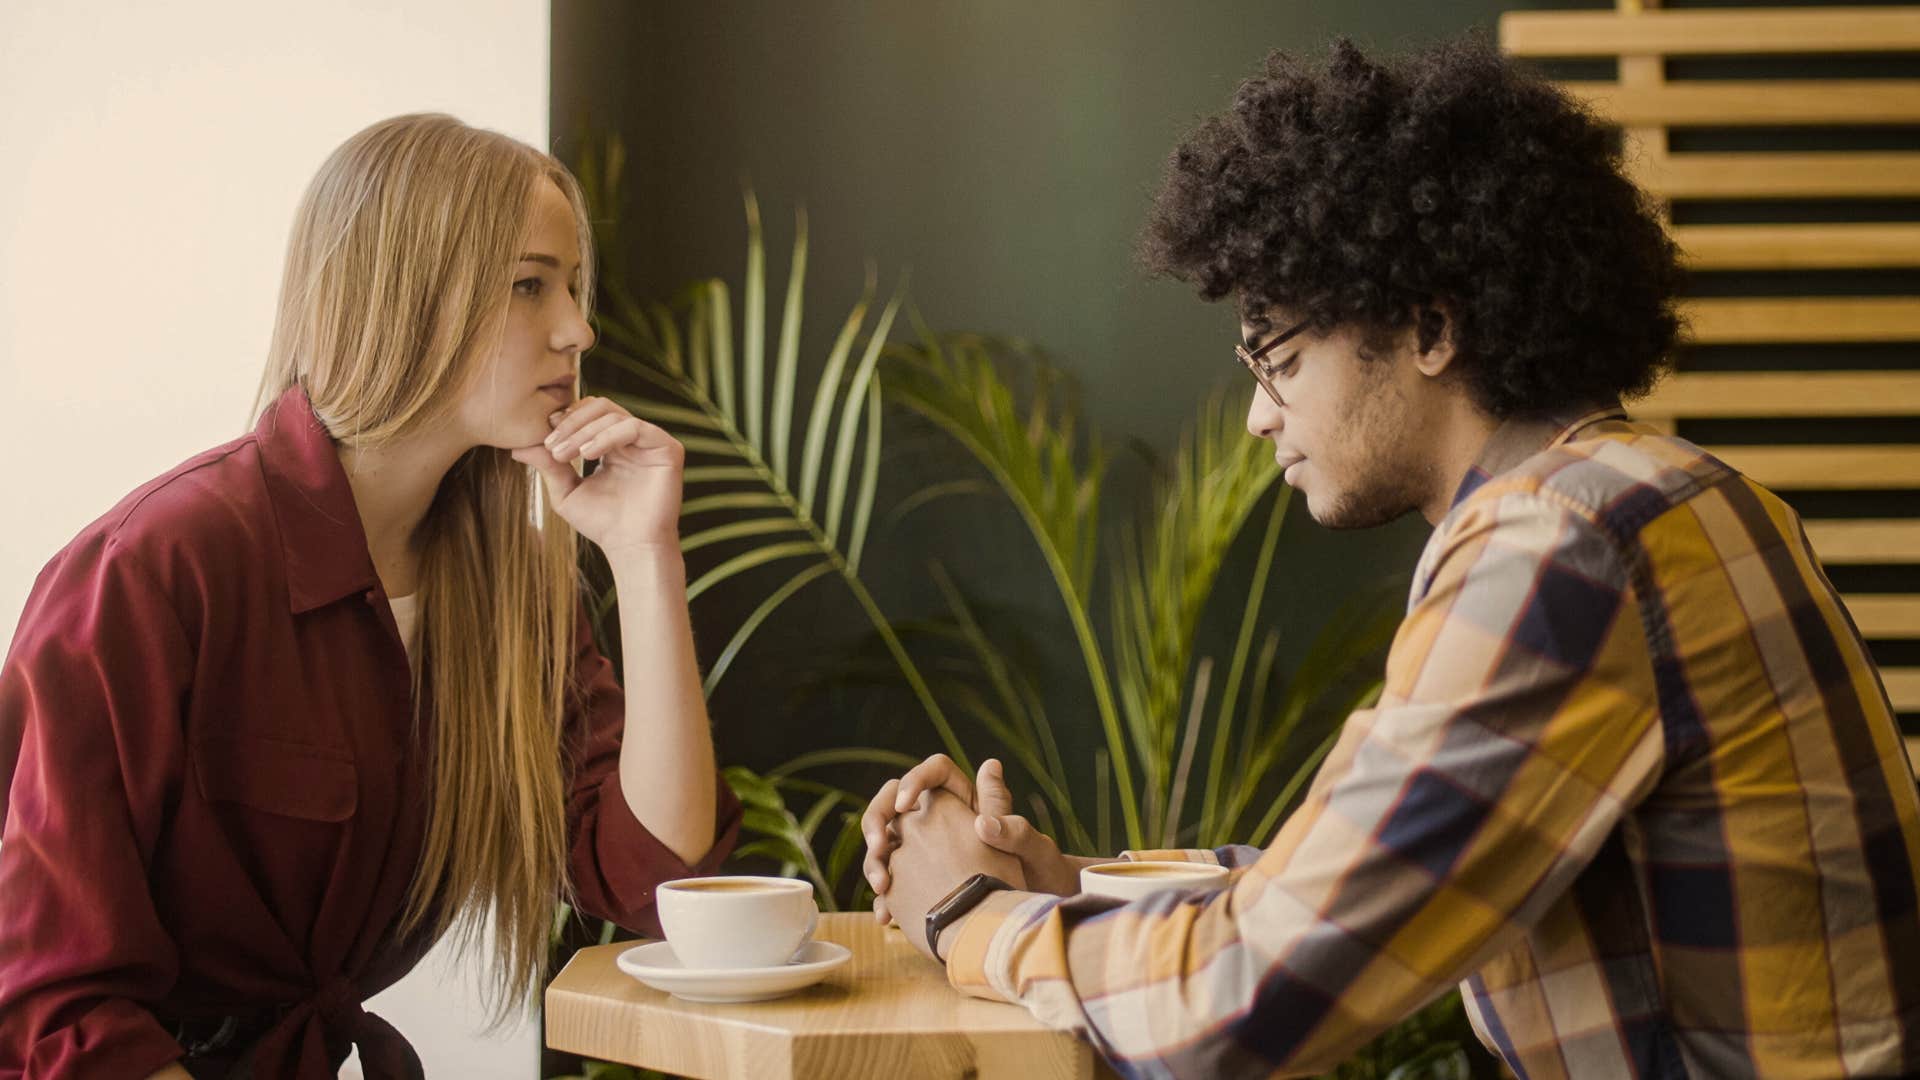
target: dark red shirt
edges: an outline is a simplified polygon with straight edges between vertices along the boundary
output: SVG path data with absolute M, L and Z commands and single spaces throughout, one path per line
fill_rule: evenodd
M 427 808 L 427 731 L 415 731 L 409 666 L 333 444 L 297 388 L 267 410 L 254 433 L 196 457 L 135 491 L 56 556 L 37 579 L 0 678 L 0 808 L 0 1077 L 144 1076 L 183 1055 L 164 1018 L 267 1015 L 272 1026 L 255 1045 L 256 1077 L 330 1077 L 349 1040 L 358 1044 L 368 1077 L 407 1075 L 419 1067 L 403 1037 L 359 1005 L 408 971 L 430 945 L 422 933 L 400 941 L 395 929 L 422 847 Z M 714 849 L 696 865 L 686 865 L 634 818 L 620 788 L 618 762 L 625 703 L 607 660 L 594 648 L 583 613 L 564 739 L 572 770 L 569 869 L 582 911 L 658 934 L 651 893 L 659 881 L 713 871 L 734 843 L 740 808 L 720 784 Z

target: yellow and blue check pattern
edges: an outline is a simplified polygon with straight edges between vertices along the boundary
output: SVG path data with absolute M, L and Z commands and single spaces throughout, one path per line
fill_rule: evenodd
M 1302 804 L 1267 848 L 1133 854 L 1224 862 L 1238 868 L 1224 891 L 1167 893 L 1125 906 L 1101 898 L 995 893 L 962 926 L 950 951 L 950 981 L 968 992 L 1022 1002 L 1047 1024 L 1081 1033 L 1128 1076 L 1305 1075 L 1323 1071 L 1457 981 L 1482 1039 L 1522 1078 L 1914 1075 L 1920 1068 L 1920 804 L 1889 702 L 1871 660 L 1787 506 L 1695 446 L 1608 411 L 1563 424 L 1509 423 L 1495 435 L 1423 554 L 1377 707 L 1354 713 Z

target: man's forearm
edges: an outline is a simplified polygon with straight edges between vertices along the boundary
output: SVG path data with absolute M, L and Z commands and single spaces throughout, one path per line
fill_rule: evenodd
M 626 714 L 619 768 L 623 792 L 631 810 L 642 825 L 685 862 L 697 862 L 713 846 L 716 796 L 715 758 L 688 614 L 685 562 L 677 550 L 651 550 L 611 561 L 619 600 Z

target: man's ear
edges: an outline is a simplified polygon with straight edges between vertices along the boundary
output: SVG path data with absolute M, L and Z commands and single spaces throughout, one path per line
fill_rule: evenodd
M 1423 375 L 1437 376 L 1445 372 L 1455 358 L 1453 315 L 1450 306 L 1443 301 L 1435 301 L 1416 310 L 1414 323 L 1417 351 L 1414 363 Z

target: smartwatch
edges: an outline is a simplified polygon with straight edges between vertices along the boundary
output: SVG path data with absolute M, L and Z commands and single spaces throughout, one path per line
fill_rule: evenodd
M 931 908 L 925 917 L 925 933 L 929 951 L 937 960 L 940 956 L 937 945 L 938 936 L 945 928 L 968 913 L 992 892 L 1012 889 L 1008 883 L 985 873 L 975 873 Z

